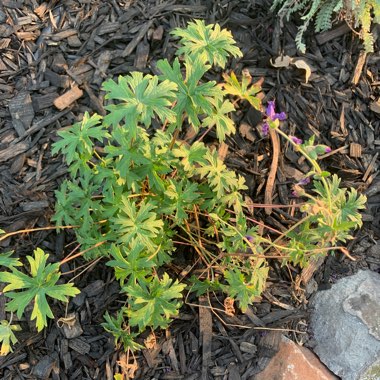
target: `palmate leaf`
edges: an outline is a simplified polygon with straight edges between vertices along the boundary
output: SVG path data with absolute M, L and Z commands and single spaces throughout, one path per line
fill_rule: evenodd
M 125 287 L 124 290 L 130 298 L 129 303 L 131 307 L 127 312 L 129 317 L 129 324 L 132 326 L 138 326 L 141 332 L 145 327 L 150 326 L 154 329 L 159 327 L 166 328 L 170 322 L 171 317 L 176 316 L 182 303 L 176 299 L 182 298 L 182 292 L 186 285 L 178 283 L 178 281 L 173 282 L 166 272 L 161 280 L 155 277 L 149 285 L 143 284 L 136 284 Z
M 357 226 L 361 227 L 362 223 L 362 218 L 358 210 L 365 208 L 365 204 L 368 199 L 363 195 L 358 195 L 357 190 L 353 188 L 348 192 L 346 194 L 345 191 L 342 195 L 337 201 L 337 209 L 335 215 L 334 213 L 336 219 L 339 223 L 343 223 L 349 221 L 355 222 Z
M 217 100 L 212 102 L 215 108 L 210 115 L 203 120 L 203 125 L 208 128 L 216 127 L 216 131 L 219 142 L 223 142 L 228 134 L 229 135 L 235 132 L 235 126 L 233 121 L 228 115 L 228 113 L 233 112 L 235 109 L 232 103 L 228 99 L 223 102 L 221 100 Z
M 207 177 L 209 183 L 211 187 L 216 194 L 218 199 L 219 199 L 229 192 L 240 186 L 239 181 L 236 175 L 233 171 L 228 170 L 222 160 L 218 156 L 217 152 L 206 151 L 205 158 L 207 163 L 196 169 L 196 171 L 200 176 L 202 178 Z
M 138 334 L 129 332 L 127 328 L 125 327 L 124 314 L 123 310 L 118 310 L 116 317 L 111 317 L 108 312 L 104 316 L 105 322 L 101 324 L 104 329 L 108 332 L 113 335 L 115 339 L 115 343 L 122 342 L 125 352 L 129 349 L 132 351 L 143 349 L 143 346 L 135 342 L 134 339 Z
M 68 296 L 75 296 L 80 291 L 71 284 L 65 284 L 55 285 L 60 278 L 59 263 L 46 265 L 48 254 L 45 254 L 41 249 L 37 248 L 34 252 L 34 257 L 27 256 L 30 266 L 31 277 L 23 273 L 12 267 L 12 272 L 0 272 L 0 282 L 10 283 L 2 290 L 7 297 L 13 299 L 6 306 L 6 310 L 17 313 L 18 318 L 20 319 L 27 305 L 33 301 L 34 305 L 31 318 L 32 320 L 36 319 L 37 330 L 40 331 L 47 325 L 47 317 L 54 318 L 53 314 L 46 299 L 47 296 L 66 302 Z M 13 290 L 18 290 L 18 292 L 13 292 Z
M 4 266 L 8 268 L 10 268 L 16 266 L 20 266 L 24 265 L 18 260 L 20 259 L 12 258 L 11 259 L 11 255 L 14 253 L 12 252 L 8 252 L 0 254 L 0 266 Z
M 196 141 L 190 146 L 183 144 L 173 149 L 173 154 L 177 157 L 182 159 L 181 163 L 184 169 L 188 173 L 188 177 L 193 176 L 198 165 L 207 163 L 205 156 L 208 150 L 203 142 Z
M 200 198 L 199 189 L 197 183 L 192 183 L 185 179 L 186 180 L 178 181 L 170 180 L 167 188 L 165 192 L 165 197 L 162 206 L 159 211 L 169 215 L 174 214 L 175 221 L 180 223 L 184 220 L 188 218 L 187 210 L 192 209 L 193 205 L 194 205 L 196 200 Z
M 236 43 L 233 38 L 231 32 L 225 29 L 221 29 L 218 24 L 212 24 L 206 25 L 203 20 L 196 20 L 193 22 L 189 22 L 186 29 L 182 29 L 178 28 L 170 33 L 181 38 L 180 42 L 183 46 L 177 51 L 178 55 L 184 54 L 187 56 L 201 60 L 224 68 L 227 62 L 227 58 L 231 56 L 236 57 L 242 57 L 242 53 L 236 45 Z
M 134 169 L 144 164 L 148 164 L 149 160 L 143 156 L 143 148 L 146 143 L 148 138 L 145 134 L 145 131 L 139 127 L 137 129 L 138 135 L 136 139 L 131 140 L 128 131 L 124 128 L 113 128 L 112 135 L 113 142 L 105 147 L 105 151 L 107 154 L 106 159 L 111 160 L 113 167 L 113 174 L 117 176 L 118 180 L 117 181 L 119 186 L 126 184 L 128 189 L 132 189 L 133 185 L 137 186 L 138 181 L 140 181 L 144 178 L 135 173 Z
M 247 100 L 255 109 L 260 110 L 261 108 L 261 102 L 260 98 L 256 96 L 261 90 L 261 86 L 254 84 L 249 87 L 252 79 L 248 72 L 243 73 L 241 83 L 238 80 L 233 70 L 230 75 L 226 74 L 222 74 L 225 81 L 226 82 L 222 85 L 224 89 L 226 94 L 227 94 L 239 97 L 240 99 Z
M 169 108 L 176 97 L 175 91 L 177 90 L 177 85 L 168 79 L 165 79 L 159 83 L 159 77 L 150 75 L 144 75 L 140 72 L 133 72 L 127 76 L 119 76 L 117 83 L 111 79 L 103 83 L 103 89 L 107 92 L 106 99 L 118 100 L 122 102 L 118 104 L 112 104 L 105 107 L 110 113 L 104 118 L 105 124 L 116 126 L 124 119 L 126 124 L 132 131 L 132 136 L 135 137 L 137 133 L 137 124 L 141 123 L 148 127 L 150 126 L 152 119 L 156 116 L 163 122 L 175 122 L 175 113 Z
M 239 306 L 243 312 L 247 309 L 248 305 L 252 303 L 255 298 L 260 295 L 264 288 L 269 269 L 264 266 L 257 269 L 249 276 L 245 275 L 238 269 L 229 270 L 225 271 L 224 276 L 229 286 L 224 286 L 224 290 L 227 294 L 233 298 L 236 298 L 239 302 Z
M 127 249 L 122 246 L 117 246 L 113 244 L 111 247 L 110 253 L 114 259 L 107 262 L 106 265 L 115 268 L 115 276 L 122 286 L 127 282 L 127 285 L 136 283 L 137 279 L 142 279 L 150 273 L 155 264 L 150 258 L 151 254 L 146 251 L 143 245 L 138 243 L 137 240 L 132 240 Z
M 156 248 L 156 244 L 152 241 L 161 233 L 164 224 L 162 220 L 157 219 L 157 214 L 154 212 L 155 206 L 144 200 L 137 207 L 136 203 L 123 196 L 118 215 L 114 218 L 111 219 L 113 229 L 118 237 L 118 241 L 128 244 L 135 238 L 153 252 Z
M 177 116 L 176 121 L 177 127 L 181 127 L 183 118 L 187 117 L 190 124 L 197 130 L 201 123 L 199 119 L 200 114 L 212 113 L 213 106 L 211 102 L 212 98 L 222 99 L 223 95 L 222 91 L 217 87 L 215 81 L 209 81 L 206 83 L 199 83 L 204 75 L 211 67 L 200 60 L 192 59 L 189 57 L 185 57 L 185 78 L 183 78 L 180 65 L 178 58 L 175 59 L 172 66 L 167 60 L 161 60 L 157 63 L 157 67 L 163 75 L 161 77 L 162 79 L 167 78 L 178 85 L 178 92 L 176 95 L 176 103 L 173 110 Z
M 11 325 L 7 320 L 4 320 L 0 321 L 0 341 L 1 345 L 0 352 L 0 356 L 4 356 L 13 351 L 12 349 L 12 345 L 16 343 L 18 341 L 13 331 L 20 331 L 21 327 L 18 325 Z
M 65 155 L 67 164 L 69 165 L 75 160 L 82 160 L 87 161 L 92 157 L 94 144 L 92 140 L 95 139 L 101 142 L 106 138 L 111 137 L 103 125 L 99 126 L 102 117 L 96 114 L 95 114 L 90 117 L 86 111 L 82 121 L 73 125 L 70 129 L 56 133 L 63 139 L 53 144 L 52 154 L 54 155 L 60 151 Z

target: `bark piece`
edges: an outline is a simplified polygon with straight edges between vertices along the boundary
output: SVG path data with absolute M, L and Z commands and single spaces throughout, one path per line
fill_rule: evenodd
M 62 88 L 68 88 L 70 85 L 70 80 L 69 76 L 65 75 L 61 75 L 57 74 L 49 69 L 45 69 L 45 79 L 49 80 L 50 84 L 54 86 Z
M 24 92 L 19 94 L 10 101 L 9 108 L 12 118 L 13 125 L 16 131 L 20 137 L 24 136 L 26 130 L 29 129 L 31 124 L 34 117 L 34 110 L 32 104 L 32 100 L 29 93 Z
M 54 104 L 59 110 L 63 110 L 68 107 L 74 102 L 80 98 L 83 94 L 83 92 L 79 87 L 75 86 L 57 99 L 55 99 Z

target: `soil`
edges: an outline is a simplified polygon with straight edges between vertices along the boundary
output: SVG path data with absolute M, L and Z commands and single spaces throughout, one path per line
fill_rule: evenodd
M 215 310 L 223 300 L 216 296 L 209 299 L 189 298 L 168 331 L 157 331 L 152 347 L 136 354 L 137 369 L 132 364 L 133 360 L 115 346 L 112 338 L 100 327 L 105 311 L 113 312 L 119 308 L 119 287 L 111 272 L 100 260 L 85 264 L 80 257 L 61 268 L 67 280 L 76 275 L 75 283 L 83 292 L 67 306 L 59 303 L 52 305 L 55 318 L 42 333 L 37 333 L 28 310 L 13 353 L 0 358 L 0 379 L 113 379 L 113 374 L 130 371 L 138 379 L 251 379 L 274 354 L 281 334 L 309 347 L 314 345 L 308 330 L 308 304 L 317 290 L 327 288 L 338 279 L 356 272 L 359 268 L 380 269 L 380 181 L 378 177 L 380 141 L 380 77 L 379 28 L 374 27 L 375 53 L 365 54 L 359 41 L 345 24 L 336 24 L 331 31 L 316 35 L 310 32 L 306 36 L 308 49 L 305 55 L 297 51 L 294 40 L 299 20 L 281 21 L 269 11 L 271 1 L 229 0 L 170 1 L 162 0 L 76 0 L 43 2 L 39 0 L 3 0 L 0 10 L 0 228 L 10 232 L 51 226 L 50 219 L 54 212 L 54 192 L 65 178 L 66 169 L 61 156 L 51 156 L 51 143 L 57 140 L 56 131 L 80 120 L 86 111 L 104 114 L 102 83 L 105 79 L 133 71 L 154 72 L 157 60 L 164 57 L 172 60 L 177 43 L 169 34 L 170 30 L 194 18 L 204 19 L 209 23 L 218 23 L 231 30 L 244 54 L 243 59 L 230 61 L 228 68 L 239 74 L 247 68 L 255 81 L 263 78 L 264 102 L 275 99 L 278 110 L 288 113 L 283 128 L 291 134 L 305 139 L 315 134 L 318 141 L 333 148 L 321 161 L 324 167 L 341 177 L 345 187 L 353 187 L 368 196 L 367 209 L 362 213 L 364 224 L 347 246 L 356 262 L 339 253 L 313 265 L 309 271 L 272 261 L 268 286 L 261 299 L 245 312 L 229 317 Z M 237 133 L 228 139 L 225 163 L 245 176 L 249 187 L 248 197 L 264 204 L 266 183 L 273 156 L 272 141 L 261 136 L 261 115 L 248 108 L 241 108 L 236 115 Z M 0 242 L 1 253 L 13 250 L 21 258 L 39 246 L 49 252 L 53 261 L 58 261 L 70 253 L 78 251 L 72 231 L 41 230 L 21 233 Z M 285 144 L 280 144 L 279 163 L 274 184 L 273 204 L 288 204 L 292 201 L 291 188 L 298 176 L 307 171 L 306 164 Z M 254 210 L 255 218 L 269 226 L 282 231 L 297 220 L 297 215 L 279 208 L 269 214 L 259 208 Z M 312 71 L 307 81 L 305 71 L 294 66 L 274 67 L 277 58 L 283 61 L 287 56 L 303 60 Z M 0 294 L 0 320 L 6 319 L 4 295 Z

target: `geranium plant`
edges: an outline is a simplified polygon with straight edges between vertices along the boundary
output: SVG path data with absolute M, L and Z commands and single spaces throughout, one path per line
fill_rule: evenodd
M 305 265 L 312 256 L 327 254 L 339 242 L 350 238 L 350 230 L 362 224 L 358 210 L 364 206 L 365 198 L 354 191 L 339 188 L 339 179 L 322 170 L 317 161 L 326 148 L 310 140 L 305 143 L 283 132 L 280 125 L 285 115 L 275 113 L 273 102 L 267 108 L 266 129 L 273 129 L 292 144 L 296 150 L 310 161 L 312 169 L 304 178 L 313 179 L 313 188 L 307 192 L 299 183 L 295 189 L 305 200 L 300 221 L 274 240 L 259 234 L 257 226 L 245 215 L 246 205 L 242 197 L 247 188 L 243 176 L 227 168 L 217 151 L 202 141 L 204 134 L 213 129 L 220 143 L 236 131 L 232 115 L 238 101 L 261 110 L 260 85 L 252 84 L 250 75 L 244 75 L 240 81 L 234 73 L 223 74 L 224 83 L 204 79 L 206 73 L 216 66 L 224 68 L 229 58 L 242 56 L 230 32 L 215 25 L 207 25 L 202 21 L 190 22 L 186 29 L 176 29 L 171 33 L 180 38 L 179 56 L 171 64 L 167 59 L 157 62 L 158 76 L 133 72 L 116 80 L 109 79 L 103 85 L 107 100 L 105 117 L 85 114 L 82 121 L 58 133 L 61 138 L 53 147 L 53 154 L 64 153 L 70 176 L 56 193 L 57 202 L 54 220 L 58 226 L 75 225 L 76 237 L 87 259 L 102 257 L 115 272 L 125 302 L 116 315 L 106 314 L 103 325 L 128 351 L 142 348 L 135 338 L 146 329 L 166 328 L 179 311 L 186 293 L 190 291 L 199 295 L 212 291 L 218 291 L 235 300 L 243 312 L 264 289 L 269 269 L 267 259 L 275 254 L 281 261 Z M 26 298 L 21 305 L 16 306 L 17 297 L 22 298 L 23 292 L 7 294 L 13 299 L 8 305 L 9 310 L 22 313 L 25 304 L 33 301 L 33 297 Z M 44 290 L 44 294 L 60 299 L 77 292 L 75 288 L 58 285 L 61 292 Z M 181 139 L 181 133 L 190 126 L 196 133 L 202 129 L 201 137 L 190 145 Z M 40 272 L 41 282 L 56 290 L 55 277 L 48 279 L 45 275 L 58 269 L 45 267 Z M 34 311 L 38 327 L 42 328 L 51 314 L 44 300 L 43 314 Z M 23 275 L 14 268 L 19 261 L 7 265 L 12 272 L 1 275 L 0 280 L 11 282 L 11 277 Z M 36 252 L 36 260 L 44 267 L 42 252 Z M 12 285 L 12 290 L 28 287 Z

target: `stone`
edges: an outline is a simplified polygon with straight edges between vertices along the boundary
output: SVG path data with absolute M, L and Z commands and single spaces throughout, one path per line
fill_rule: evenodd
M 310 327 L 315 340 L 314 350 L 324 364 L 333 372 L 345 380 L 368 380 L 379 379 L 380 365 L 378 361 L 380 354 L 380 275 L 371 271 L 360 271 L 355 275 L 341 279 L 328 290 L 318 292 L 311 304 L 312 310 Z
M 315 354 L 305 347 L 298 345 L 282 335 L 278 353 L 273 357 L 264 370 L 255 376 L 253 380 L 304 380 L 308 379 L 319 380 L 330 380 L 337 379 L 320 361 Z

